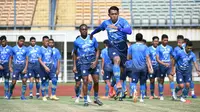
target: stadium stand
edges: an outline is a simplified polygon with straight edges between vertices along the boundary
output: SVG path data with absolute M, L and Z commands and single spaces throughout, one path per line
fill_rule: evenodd
M 16 9 L 16 25 L 23 25 L 28 26 L 32 25 L 32 22 L 35 8 L 36 4 L 36 0 L 25 0 L 27 1 L 21 0 L 17 0 L 16 5 L 17 3 L 16 7 L 17 11 Z M 14 4 L 13 0 L 1 0 L 0 3 L 0 25 L 9 26 L 13 26 L 14 24 Z

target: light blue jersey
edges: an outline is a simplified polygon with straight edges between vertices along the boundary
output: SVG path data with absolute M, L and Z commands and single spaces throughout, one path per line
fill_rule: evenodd
M 77 52 L 79 59 L 79 63 L 81 64 L 85 64 L 90 63 L 95 60 L 96 56 L 96 49 L 98 48 L 98 44 L 96 40 L 96 38 L 93 38 L 91 41 L 90 36 L 89 34 L 84 40 L 80 35 L 75 41 L 74 44 L 74 48 Z
M 133 67 L 137 70 L 142 70 L 146 71 L 147 66 L 146 63 L 146 56 L 150 55 L 149 54 L 149 51 L 147 46 L 141 43 L 136 43 L 132 45 L 131 45 L 128 52 L 128 55 L 131 55 L 133 63 Z
M 59 60 L 61 59 L 61 55 L 58 49 L 54 47 L 52 48 L 53 52 L 53 59 L 54 67 L 57 68 L 57 64 L 58 60 Z
M 41 46 L 40 51 L 39 59 L 40 57 L 43 63 L 44 61 L 45 65 L 49 65 L 53 64 L 53 53 L 52 48 L 48 47 L 46 48 L 43 46 Z
M 101 52 L 101 58 L 105 59 L 104 60 L 104 65 L 107 64 L 111 64 L 112 62 L 108 55 L 108 48 L 104 48 Z
M 13 63 L 16 64 L 25 64 L 26 60 L 27 52 L 28 52 L 26 47 L 24 46 L 20 47 L 17 45 L 12 48 L 13 54 Z
M 11 47 L 7 45 L 4 47 L 1 46 L 0 51 L 0 63 L 2 64 L 10 62 L 9 61 L 10 56 L 12 56 L 12 47 Z
M 27 55 L 29 60 L 28 59 L 29 63 L 38 63 L 38 59 L 40 54 L 39 55 L 40 51 L 40 48 L 42 48 L 36 45 L 34 47 L 30 46 L 26 49 L 28 49 L 28 51 Z
M 156 69 L 157 69 L 159 65 L 156 59 L 156 48 L 154 46 L 150 46 L 149 49 L 149 54 L 153 68 Z
M 107 32 L 109 41 L 119 41 L 124 40 L 124 42 L 127 38 L 127 33 L 125 33 L 119 30 L 121 29 L 128 28 L 132 29 L 131 28 L 128 22 L 124 19 L 120 17 L 118 17 L 118 19 L 116 23 L 114 24 L 112 23 L 111 19 L 105 20 L 98 28 L 103 31 L 106 30 Z M 114 25 L 117 26 L 118 28 L 118 30 L 107 27 L 110 25 Z M 131 31 L 130 32 L 131 34 Z
M 160 57 L 159 58 L 162 62 L 166 63 L 170 63 L 171 65 L 171 57 L 173 53 L 173 48 L 172 47 L 168 45 L 164 46 L 162 44 L 158 46 L 156 50 L 156 55 Z

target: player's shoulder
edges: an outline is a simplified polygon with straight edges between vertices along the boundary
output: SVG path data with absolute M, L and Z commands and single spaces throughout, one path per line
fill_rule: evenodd
M 168 48 L 173 49 L 173 47 L 169 45 L 167 45 Z

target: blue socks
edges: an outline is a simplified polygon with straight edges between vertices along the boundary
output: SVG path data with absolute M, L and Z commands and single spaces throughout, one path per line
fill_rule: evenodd
M 113 73 L 116 80 L 116 83 L 120 82 L 120 69 L 119 65 L 114 65 L 113 68 Z
M 171 95 L 173 95 L 174 90 L 175 86 L 175 84 L 173 80 L 172 82 L 170 82 Z
M 154 96 L 154 93 L 155 83 L 150 83 L 150 90 L 151 96 Z
M 25 96 L 26 89 L 27 85 L 26 84 L 22 84 L 21 96 Z
M 79 92 L 80 88 L 75 86 L 75 89 L 76 97 L 79 97 Z
M 163 90 L 164 88 L 163 84 L 158 83 L 159 95 L 159 96 L 163 96 Z
M 9 79 L 5 79 L 4 84 L 4 95 L 7 96 L 8 96 L 8 91 L 9 93 L 8 89 L 9 91 Z
M 38 82 L 36 82 L 36 93 L 39 93 L 40 87 L 40 83 Z
M 124 93 L 126 90 L 126 80 L 124 80 L 122 85 L 123 91 Z
M 145 91 L 145 84 L 141 84 L 140 86 L 140 90 L 142 97 L 142 99 L 144 99 Z
M 137 84 L 136 83 L 132 83 L 131 81 L 130 86 L 131 84 L 131 90 L 132 94 L 131 95 L 137 90 Z
M 46 91 L 46 80 L 42 80 L 41 85 L 41 89 L 42 97 L 44 97 L 46 92 L 45 89 Z
M 51 89 L 52 95 L 55 95 L 56 94 L 57 82 L 57 78 L 56 77 L 52 79 L 52 88 Z
M 109 87 L 107 83 L 105 86 L 105 96 L 107 97 L 109 94 Z
M 13 94 L 13 90 L 15 86 L 16 85 L 11 83 L 10 88 L 10 95 L 12 95 Z
M 29 85 L 30 95 L 33 94 L 33 82 L 30 82 Z
M 89 96 L 92 88 L 92 83 L 88 83 L 88 94 Z
M 84 97 L 84 103 L 88 103 L 87 99 L 87 95 L 85 96 Z
M 45 90 L 47 96 L 49 94 L 48 89 L 49 91 L 49 80 L 47 79 L 45 83 Z
M 94 99 L 97 100 L 98 98 L 98 92 L 94 92 Z

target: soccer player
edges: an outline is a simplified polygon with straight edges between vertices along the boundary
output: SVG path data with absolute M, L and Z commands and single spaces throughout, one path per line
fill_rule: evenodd
M 79 30 L 81 34 L 75 41 L 74 44 L 74 53 L 73 60 L 74 58 L 73 71 L 75 73 L 80 73 L 83 79 L 83 84 L 84 102 L 84 106 L 88 106 L 87 92 L 88 90 L 88 75 L 91 74 L 94 82 L 94 88 L 93 86 L 94 92 L 94 103 L 98 104 L 100 106 L 104 104 L 98 99 L 99 83 L 99 72 L 98 61 L 99 53 L 98 44 L 95 38 L 94 37 L 91 41 L 90 36 L 89 34 L 88 36 L 88 28 L 86 24 L 82 24 L 81 26 L 80 24 Z M 79 59 L 76 58 L 79 57 Z
M 152 38 L 152 46 L 149 47 L 149 54 L 151 61 L 151 62 L 153 69 L 154 73 L 152 74 L 147 74 L 149 75 L 150 83 L 150 94 L 151 94 L 149 98 L 149 99 L 153 99 L 155 96 L 154 92 L 155 86 L 155 78 L 158 77 L 159 73 L 159 65 L 157 61 L 156 60 L 156 49 L 159 43 L 159 37 L 155 36 Z
M 21 96 L 21 100 L 26 100 L 25 94 L 27 85 L 27 81 L 28 77 L 27 73 L 28 61 L 27 53 L 27 49 L 24 45 L 25 39 L 26 38 L 22 35 L 18 37 L 18 40 L 17 45 L 12 48 L 12 56 L 10 56 L 9 63 L 9 69 L 12 74 L 12 83 L 10 85 L 10 91 L 8 97 L 8 99 L 10 99 L 13 93 L 13 90 L 17 81 L 18 79 L 19 81 L 19 76 L 21 76 L 22 82 Z M 11 67 L 13 66 L 13 68 Z M 13 65 L 12 64 L 13 62 Z
M 119 76 L 124 74 L 124 65 L 127 59 L 127 50 L 128 48 L 126 42 L 127 38 L 127 34 L 131 34 L 132 32 L 131 26 L 130 26 L 126 20 L 120 17 L 119 16 L 119 8 L 115 6 L 111 6 L 108 10 L 108 17 L 109 15 L 110 19 L 106 20 L 98 27 L 91 33 L 90 37 L 92 40 L 93 35 L 101 31 L 102 31 L 106 30 L 108 35 L 109 44 L 108 49 L 108 54 L 110 58 L 114 64 L 113 69 L 113 73 L 116 80 L 116 83 L 117 87 L 119 90 L 118 95 L 120 92 L 120 99 L 122 99 L 122 86 L 121 82 L 124 82 L 123 81 L 125 76 Z M 121 81 L 119 80 L 121 79 Z
M 141 33 L 137 33 L 139 34 L 136 34 L 136 43 L 132 45 L 129 49 L 128 54 L 128 59 L 131 60 L 132 60 L 133 69 L 132 76 L 132 81 L 131 86 L 133 93 L 133 101 L 136 102 L 137 102 L 137 83 L 139 79 L 140 81 L 140 94 L 141 92 L 140 102 L 144 102 L 145 89 L 145 85 L 147 72 L 148 69 L 149 73 L 152 73 L 153 71 L 149 56 L 149 51 L 147 46 L 142 43 L 143 35 Z
M 196 58 L 194 53 L 192 51 L 192 46 L 193 46 L 191 41 L 188 41 L 186 44 L 185 49 L 181 50 L 180 50 L 174 54 L 174 58 L 176 63 L 176 80 L 178 84 L 178 85 L 175 90 L 176 95 L 178 92 L 179 91 L 183 89 L 184 88 L 186 92 L 188 92 L 190 87 L 191 77 L 190 70 L 187 70 L 192 66 L 189 61 L 196 62 Z M 180 101 L 183 102 L 187 102 L 187 100 L 185 100 L 181 95 Z M 196 67 L 198 75 L 200 76 L 200 70 L 197 68 Z
M 12 46 L 11 48 L 8 44 L 7 46 L 7 39 L 5 35 L 4 35 L 2 36 L 1 37 L 1 41 L 2 41 L 1 45 L 2 45 L 0 49 L 1 49 L 0 52 L 0 64 L 2 68 L 0 71 L 0 77 L 4 77 L 4 95 L 6 99 L 8 98 L 9 88 L 9 80 L 10 76 L 9 65 L 9 60 L 12 55 Z
M 56 87 L 57 86 L 58 76 L 60 72 L 60 64 L 61 56 L 60 52 L 56 47 L 55 49 L 55 44 L 53 39 L 49 39 L 49 47 L 51 47 L 53 52 L 53 73 L 56 73 L 56 78 L 57 76 L 56 80 L 57 79 L 55 83 Z M 50 99 L 54 99 L 52 98 L 53 96 L 52 94 L 50 98 Z M 55 93 L 53 94 L 56 94 L 56 90 L 55 88 Z M 52 88 L 53 90 L 53 87 Z
M 40 88 L 40 84 L 39 80 L 40 76 L 39 72 L 40 70 L 40 65 L 38 60 L 40 51 L 40 47 L 36 45 L 36 39 L 35 37 L 31 37 L 30 40 L 30 46 L 26 49 L 28 50 L 27 54 L 28 58 L 28 74 L 27 72 L 30 81 L 29 86 L 30 93 L 29 94 L 29 98 L 32 99 L 33 99 L 33 93 L 34 79 L 36 83 L 36 98 L 38 99 L 40 95 L 40 91 L 39 93 Z
M 156 59 L 159 64 L 159 67 L 160 73 L 158 77 L 160 79 L 158 80 L 159 86 L 159 92 L 160 100 L 164 100 L 163 93 L 164 83 L 164 79 L 167 74 L 168 77 L 170 82 L 170 86 L 172 97 L 173 99 L 177 99 L 175 97 L 175 90 L 174 92 L 175 85 L 173 80 L 173 76 L 175 73 L 175 68 L 173 66 L 173 62 L 174 64 L 172 53 L 173 55 L 173 49 L 172 47 L 168 45 L 168 36 L 165 34 L 163 34 L 162 37 L 162 44 L 157 47 L 156 52 Z
M 40 54 L 38 60 L 39 60 L 41 71 L 40 69 L 41 85 L 41 89 L 43 100 L 43 101 L 47 101 L 47 99 L 45 95 L 45 88 L 47 88 L 46 85 L 47 81 L 45 80 L 52 80 L 51 97 L 52 100 L 58 100 L 60 99 L 56 97 L 57 80 L 57 77 L 56 72 L 54 68 L 53 56 L 53 52 L 52 48 L 51 48 L 47 45 L 49 45 L 49 38 L 48 36 L 44 36 L 42 41 L 42 45 L 40 49 Z
M 109 98 L 109 93 L 111 93 L 113 92 L 110 92 L 112 87 L 111 88 L 111 83 L 110 81 L 113 75 L 112 69 L 113 65 L 111 60 L 110 59 L 108 55 L 108 46 L 109 42 L 108 40 L 104 40 L 103 43 L 104 43 L 104 47 L 106 47 L 101 51 L 101 55 L 102 61 L 101 66 L 102 70 L 101 68 L 101 73 L 103 76 L 103 80 L 104 80 L 106 84 L 105 88 L 106 92 L 105 94 L 105 98 Z M 110 95 L 111 97 L 114 95 Z

